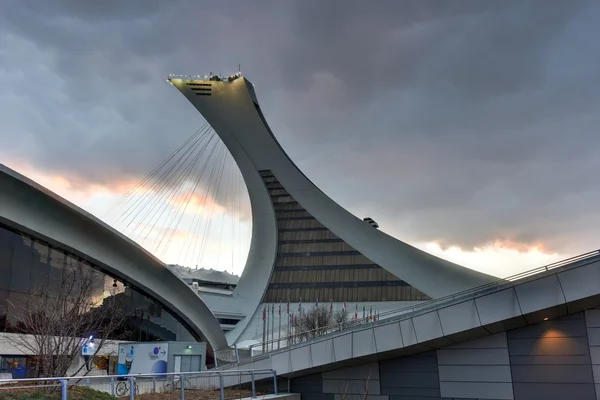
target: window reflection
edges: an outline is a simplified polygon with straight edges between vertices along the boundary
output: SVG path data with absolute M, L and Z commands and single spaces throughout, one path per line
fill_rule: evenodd
M 44 243 L 0 226 L 0 332 L 17 332 L 19 310 L 25 309 L 31 296 L 43 296 L 49 307 L 52 305 L 52 299 L 57 297 L 61 282 L 68 276 L 87 273 L 82 271 L 82 267 L 95 276 L 91 303 L 96 304 L 101 302 L 120 300 L 128 316 L 125 326 L 116 333 L 121 340 L 151 341 L 158 340 L 193 340 L 192 336 L 184 326 L 168 312 L 163 312 L 160 304 L 130 287 L 125 288 L 123 283 L 93 267 L 84 260 L 55 248 L 48 246 Z

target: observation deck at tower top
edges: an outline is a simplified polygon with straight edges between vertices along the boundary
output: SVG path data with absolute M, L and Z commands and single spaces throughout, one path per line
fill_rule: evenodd
M 198 81 L 198 83 L 207 82 L 222 82 L 229 83 L 234 81 L 242 77 L 241 71 L 234 74 L 224 77 L 216 75 L 211 72 L 209 75 L 190 75 L 174 74 L 170 74 L 167 78 L 167 82 L 172 83 L 171 81 L 173 80 L 194 81 Z

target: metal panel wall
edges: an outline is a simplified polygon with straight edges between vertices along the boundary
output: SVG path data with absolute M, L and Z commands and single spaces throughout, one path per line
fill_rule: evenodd
M 513 400 L 513 391 L 506 333 L 486 337 L 454 346 L 438 350 L 438 364 L 441 396 L 451 398 L 476 398 Z
M 390 396 L 390 399 L 399 400 L 426 399 L 440 399 L 440 387 L 437 362 L 437 355 L 435 351 L 433 351 L 412 356 L 383 361 L 380 361 L 380 374 L 381 394 Z
M 590 355 L 597 399 L 600 399 L 600 309 L 585 310 L 585 319 L 588 337 L 588 342 L 590 349 Z
M 309 375 L 292 379 L 291 378 L 290 389 L 292 393 L 297 393 L 301 394 L 301 400 L 334 400 L 334 394 L 323 394 L 323 385 L 322 374 L 318 373 L 318 374 Z
M 301 393 L 303 399 L 316 400 L 361 399 L 367 391 L 369 400 L 430 400 L 439 399 L 456 400 L 469 399 L 502 400 L 574 400 L 600 400 L 596 395 L 596 387 L 600 387 L 600 308 L 560 318 L 555 319 L 433 351 L 371 363 L 348 367 L 305 377 L 292 379 L 292 392 Z
M 540 400 L 551 399 L 555 400 L 590 399 L 596 399 L 584 314 L 580 313 L 558 319 L 548 321 L 507 332 L 508 343 L 513 383 L 515 400 Z
M 323 392 L 336 394 L 336 398 L 347 399 L 357 397 L 361 399 L 366 395 L 371 400 L 379 399 L 381 392 L 379 374 L 379 366 L 377 362 L 373 363 L 346 368 L 336 370 L 323 373 Z

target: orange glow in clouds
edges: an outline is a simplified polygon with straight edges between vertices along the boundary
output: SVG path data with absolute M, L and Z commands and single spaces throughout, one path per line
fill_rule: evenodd
M 183 211 L 185 208 L 185 212 L 191 214 L 201 214 L 205 212 L 211 212 L 214 214 L 221 214 L 227 211 L 225 207 L 217 203 L 214 199 L 209 196 L 199 195 L 195 193 L 191 195 L 185 194 L 179 194 L 173 197 L 170 201 L 170 203 L 178 207 Z
M 509 277 L 565 258 L 564 256 L 544 250 L 544 246 L 519 243 L 507 240 L 498 240 L 487 245 L 476 248 L 470 251 L 466 251 L 457 246 L 444 249 L 437 243 L 433 242 L 425 243 L 415 246 L 421 249 L 442 258 L 447 260 L 481 272 L 503 278 Z
M 420 249 L 455 263 L 492 275 L 504 278 L 563 259 L 564 256 L 552 252 L 541 243 L 529 244 L 506 239 L 498 239 L 488 244 L 466 251 L 455 245 L 444 249 L 436 242 L 416 243 L 412 244 Z M 139 183 L 133 179 L 123 179 L 112 181 L 110 185 L 85 182 L 76 176 L 65 176 L 60 174 L 46 173 L 39 170 L 27 163 L 19 162 L 5 162 L 8 166 L 95 215 L 106 215 L 109 208 L 118 202 Z M 182 194 L 171 199 L 170 203 L 182 211 L 188 201 L 189 203 L 185 211 L 186 215 L 210 214 L 214 217 L 219 216 L 218 223 L 222 223 L 222 215 L 228 211 L 224 206 L 216 203 L 214 199 L 195 194 L 190 198 Z M 170 244 L 169 249 L 160 248 L 164 261 L 171 263 L 186 262 L 178 259 L 181 249 L 186 249 L 189 241 L 197 241 L 201 238 L 196 237 L 190 232 L 178 228 L 168 234 Z M 152 187 L 137 187 L 134 193 L 141 196 L 153 193 Z M 158 230 L 164 235 L 164 228 L 158 227 L 149 234 L 151 242 Z M 249 243 L 250 229 L 244 235 L 244 241 Z M 219 258 L 215 255 L 210 254 L 209 258 Z M 155 255 L 161 258 L 161 253 Z

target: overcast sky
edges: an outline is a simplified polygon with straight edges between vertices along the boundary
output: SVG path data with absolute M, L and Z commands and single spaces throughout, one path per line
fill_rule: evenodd
M 169 73 L 195 74 L 235 72 L 240 62 L 244 73 L 256 86 L 261 105 L 277 137 L 293 159 L 321 189 L 358 216 L 371 216 L 392 235 L 445 257 L 498 275 L 600 247 L 600 1 L 485 1 L 311 1 L 104 1 L 2 0 L 0 8 L 0 160 L 95 213 L 127 191 L 130 185 L 144 176 L 205 122 L 186 100 L 164 80 Z

